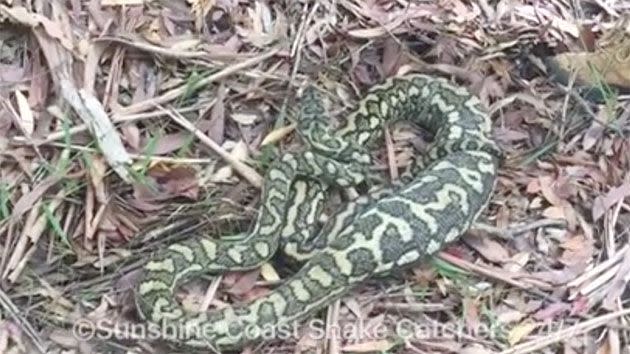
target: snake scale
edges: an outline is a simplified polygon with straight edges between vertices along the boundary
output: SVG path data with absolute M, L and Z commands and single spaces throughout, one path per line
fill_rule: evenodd
M 227 350 L 239 348 L 252 341 L 260 340 L 262 333 L 306 318 L 341 296 L 367 278 L 422 261 L 465 232 L 488 203 L 494 186 L 501 154 L 491 137 L 491 122 L 477 97 L 441 78 L 416 73 L 392 78 L 372 87 L 341 126 L 333 132 L 327 119 L 319 92 L 312 86 L 304 90 L 296 127 L 308 146 L 304 151 L 282 154 L 267 170 L 261 198 L 262 204 L 252 231 L 241 241 L 218 240 L 207 236 L 193 237 L 162 250 L 145 264 L 136 292 L 136 301 L 142 318 L 163 328 L 170 326 L 187 331 L 185 337 L 169 338 L 183 345 Z M 192 313 L 184 311 L 174 298 L 174 291 L 182 283 L 200 275 L 255 268 L 271 258 L 280 249 L 285 257 L 303 262 L 300 270 L 273 291 L 249 303 L 208 312 Z M 354 187 L 367 181 L 371 159 L 369 151 L 382 137 L 385 123 L 402 120 L 417 124 L 433 135 L 433 141 L 425 153 L 418 157 L 396 183 L 386 187 L 377 188 L 342 207 L 321 227 L 318 223 L 327 187 Z

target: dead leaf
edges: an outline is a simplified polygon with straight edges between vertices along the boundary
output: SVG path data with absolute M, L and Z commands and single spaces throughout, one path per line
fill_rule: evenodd
M 222 144 L 224 142 L 225 118 L 225 107 L 224 102 L 227 91 L 226 87 L 222 83 L 217 90 L 216 101 L 212 108 L 210 113 L 209 128 L 207 131 L 208 136 L 218 144 Z
M 567 303 L 561 302 L 553 303 L 538 311 L 533 315 L 533 318 L 540 321 L 546 321 L 553 320 L 560 316 L 562 316 L 570 311 L 571 305 Z
M 27 193 L 21 196 L 15 204 L 11 215 L 12 219 L 16 220 L 22 216 L 26 212 L 30 210 L 37 201 L 41 199 L 41 198 L 48 189 L 60 181 L 60 176 L 52 175 L 43 180 L 36 185 Z
M 228 292 L 235 295 L 243 295 L 247 293 L 253 289 L 258 278 L 260 274 L 260 269 L 256 269 L 251 271 L 240 273 L 238 278 L 236 281 L 227 291 Z
M 269 144 L 273 144 L 279 141 L 283 138 L 289 134 L 295 129 L 296 125 L 296 124 L 293 123 L 287 126 L 275 129 L 266 135 L 260 145 L 261 147 L 266 145 Z
M 16 117 L 18 126 L 20 127 L 26 136 L 31 136 L 34 131 L 34 118 L 33 113 L 29 105 L 27 98 L 18 90 L 16 90 L 15 95 L 18 107 L 19 116 Z
M 378 352 L 385 352 L 389 350 L 394 347 L 397 343 L 391 341 L 385 340 L 378 340 L 374 341 L 370 341 L 354 344 L 346 345 L 341 348 L 343 352 L 367 353 Z
M 514 327 L 508 332 L 508 336 L 507 340 L 510 345 L 513 346 L 518 343 L 526 337 L 531 333 L 539 326 L 537 323 L 531 322 L 526 321 L 521 323 Z
M 157 165 L 150 169 L 148 175 L 152 177 L 162 192 L 170 197 L 175 196 L 183 196 L 195 200 L 198 198 L 199 188 L 196 171 L 192 168 L 187 166 L 177 166 Z
M 159 137 L 155 143 L 153 144 L 147 142 L 142 149 L 145 154 L 154 155 L 162 155 L 170 153 L 178 150 L 190 143 L 192 136 L 189 132 L 179 132 L 177 133 L 167 134 Z
M 608 209 L 618 202 L 624 199 L 630 195 L 630 183 L 626 183 L 614 188 L 607 192 L 604 196 L 600 196 L 596 197 L 593 203 L 592 214 L 592 218 L 594 222 L 600 219 Z
M 465 237 L 465 241 L 485 258 L 490 261 L 496 263 L 502 264 L 509 261 L 510 257 L 509 252 L 499 243 L 487 237 L 483 237 L 468 235 Z
M 582 235 L 576 235 L 569 238 L 560 244 L 560 246 L 564 251 L 559 259 L 559 261 L 568 266 L 580 265 L 584 265 L 590 262 L 593 257 L 595 250 L 592 240 L 588 239 Z

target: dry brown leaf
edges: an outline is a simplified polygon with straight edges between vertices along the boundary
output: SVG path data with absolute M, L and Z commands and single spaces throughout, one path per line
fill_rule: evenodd
M 574 235 L 560 244 L 560 247 L 564 249 L 564 251 L 559 259 L 559 261 L 568 266 L 571 266 L 589 263 L 591 260 L 595 251 L 594 245 L 592 240 L 587 238 L 582 235 Z
M 184 165 L 178 166 L 157 165 L 150 169 L 148 175 L 154 179 L 161 192 L 165 194 L 161 198 L 166 198 L 176 196 L 183 196 L 195 200 L 198 198 L 199 190 L 198 180 L 196 171 L 192 168 Z
M 492 262 L 502 264 L 509 261 L 510 257 L 509 252 L 503 247 L 501 243 L 495 241 L 487 237 L 471 236 L 467 236 L 465 239 L 468 244 L 478 252 L 485 258 Z

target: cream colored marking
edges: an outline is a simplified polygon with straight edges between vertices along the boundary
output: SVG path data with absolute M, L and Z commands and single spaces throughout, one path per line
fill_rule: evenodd
M 319 283 L 322 287 L 327 288 L 331 286 L 333 282 L 333 280 L 329 273 L 324 270 L 321 266 L 317 265 L 312 268 L 308 271 L 307 276 L 312 280 Z
M 232 248 L 230 248 L 227 252 L 228 256 L 236 263 L 241 263 L 243 259 L 242 257 L 242 253 L 248 249 L 244 246 L 236 246 Z
M 335 182 L 338 186 L 343 187 L 348 187 L 349 185 L 349 181 L 346 180 L 341 178 L 337 178 Z
M 347 249 L 342 252 L 336 252 L 332 253 L 335 263 L 342 273 L 348 276 L 350 276 L 354 265 L 347 257 L 350 251 L 359 247 L 366 246 L 364 236 L 354 230 L 354 237 L 355 241 L 350 248 Z M 375 257 L 378 251 L 378 247 L 374 248 L 371 248 L 375 254 Z
M 175 271 L 174 263 L 172 259 L 166 259 L 162 261 L 151 261 L 146 264 L 144 268 L 149 271 L 165 271 L 171 273 Z
M 389 111 L 389 107 L 388 103 L 384 100 L 383 99 L 380 103 L 380 112 L 383 117 L 389 116 L 388 115 Z M 376 127 L 371 127 L 374 128 Z
M 171 284 L 171 287 L 174 285 L 179 283 L 180 280 L 186 277 L 188 273 L 201 271 L 204 269 L 201 265 L 197 264 L 191 264 L 186 268 L 175 274 L 173 284 Z M 175 289 L 171 288 L 171 291 Z
M 373 118 L 370 118 L 369 125 L 370 129 L 374 130 L 375 129 L 381 125 L 381 120 L 375 117 L 371 117 Z
M 311 297 L 311 295 L 305 287 L 303 281 L 299 279 L 295 279 L 297 280 L 292 281 L 288 284 L 292 291 L 298 301 L 304 302 L 308 301 Z
M 408 94 L 413 97 L 419 95 L 420 93 L 420 91 L 417 86 L 416 86 L 412 84 L 412 85 L 409 86 L 408 90 Z
M 423 86 L 421 90 L 421 97 L 424 98 L 428 97 L 431 93 L 431 91 L 428 86 Z
M 457 227 L 453 227 L 444 237 L 445 242 L 451 242 L 455 240 L 461 233 L 463 231 L 458 230 L 458 228 Z
M 441 247 L 441 244 L 433 239 L 430 239 L 429 243 L 427 244 L 426 251 L 427 254 L 433 254 L 438 251 Z
M 150 281 L 146 281 L 140 284 L 139 289 L 139 293 L 140 295 L 144 295 L 150 292 L 164 290 L 168 290 L 170 289 L 169 285 L 163 282 L 163 281 L 152 280 Z
M 460 126 L 454 125 L 455 126 L 451 126 L 450 130 L 448 132 L 448 139 L 451 140 L 455 140 L 461 138 L 463 134 L 463 130 Z
M 173 244 L 166 249 L 171 250 L 180 254 L 184 257 L 186 261 L 191 262 L 195 261 L 194 260 L 194 254 L 193 250 L 189 247 L 178 244 Z
M 371 136 L 372 135 L 368 132 L 363 132 L 359 134 L 358 138 L 358 142 L 359 144 L 363 144 L 367 142 Z
M 204 252 L 209 259 L 212 259 L 216 258 L 216 252 L 217 246 L 215 242 L 207 239 L 201 239 L 200 242 L 204 250 Z
M 268 244 L 264 242 L 258 242 L 254 244 L 254 248 L 260 257 L 267 258 L 269 255 L 270 250 Z
M 459 174 L 462 179 L 476 191 L 480 193 L 483 189 L 482 176 L 478 170 L 469 169 L 462 166 L 458 166 L 448 161 L 442 161 L 433 166 L 434 171 L 449 170 L 454 171 Z
M 392 106 L 395 107 L 397 106 L 399 102 L 398 103 L 398 98 L 396 96 L 392 95 L 391 97 L 390 95 L 390 101 Z
M 447 121 L 450 123 L 455 123 L 459 121 L 460 119 L 460 112 L 456 110 L 453 111 L 448 113 L 447 116 Z
M 375 210 L 365 214 L 367 216 L 374 214 L 378 215 L 383 221 L 383 222 L 376 226 L 373 232 L 374 236 L 378 236 L 372 238 L 382 238 L 389 226 L 393 226 L 397 229 L 400 236 L 401 236 L 402 242 L 410 242 L 413 238 L 413 233 L 411 227 L 407 221 L 402 218 Z M 380 247 L 377 243 L 374 247 Z
M 182 317 L 183 313 L 181 309 L 177 308 L 170 312 L 162 312 L 162 308 L 169 305 L 169 300 L 165 298 L 160 298 L 155 301 L 152 313 L 154 322 L 160 322 L 165 319 L 178 319 Z
M 274 180 L 285 180 L 287 177 L 283 172 L 277 169 L 271 169 L 269 172 L 269 179 L 273 181 Z
M 444 211 L 453 201 L 449 194 L 454 193 L 458 195 L 460 200 L 458 205 L 464 214 L 468 214 L 469 209 L 470 207 L 467 200 L 468 193 L 465 189 L 455 184 L 448 183 L 443 185 L 440 189 L 436 191 L 434 195 L 437 200 L 433 202 L 422 204 L 415 203 L 407 199 L 397 196 L 395 196 L 383 199 L 383 202 L 394 200 L 407 204 L 412 213 L 420 220 L 427 224 L 428 229 L 432 235 L 438 232 L 439 224 L 434 216 L 427 212 L 431 210 L 436 211 Z M 404 189 L 408 191 L 418 188 L 422 188 L 422 185 L 414 184 Z
M 282 157 L 282 161 L 288 163 L 292 170 L 293 169 L 297 169 L 297 162 L 295 158 L 292 154 L 285 154 L 283 158 Z
M 418 250 L 412 250 L 402 255 L 396 262 L 397 265 L 401 266 L 409 264 L 418 260 L 422 257 Z
M 287 303 L 287 299 L 286 299 L 278 293 L 271 293 L 267 299 L 268 300 L 263 300 L 260 302 L 258 304 L 256 311 L 251 311 L 254 313 L 258 313 L 258 309 L 263 302 L 268 302 L 272 303 L 273 310 L 276 317 L 280 317 L 280 316 L 284 311 L 286 307 Z
M 286 212 L 285 220 L 295 220 L 299 211 L 299 207 L 305 202 L 307 194 L 307 182 L 299 180 L 294 183 L 294 188 L 296 192 L 295 198 L 294 198 L 290 207 Z M 295 232 L 295 228 L 292 222 L 287 222 L 286 225 L 285 230 L 283 230 L 282 236 L 285 237 Z
M 437 106 L 440 111 L 444 113 L 447 113 L 455 110 L 455 106 L 449 104 L 443 99 L 441 95 L 435 94 L 431 99 L 430 103 Z

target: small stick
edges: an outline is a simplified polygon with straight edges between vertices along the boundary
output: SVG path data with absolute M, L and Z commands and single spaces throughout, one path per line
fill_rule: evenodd
M 232 156 L 209 137 L 201 131 L 193 124 L 180 115 L 175 111 L 171 110 L 167 110 L 169 112 L 169 116 L 178 124 L 192 133 L 203 143 L 209 147 L 228 163 L 237 172 L 255 187 L 262 188 L 263 183 L 263 179 L 255 170 Z M 166 110 L 165 108 L 159 107 L 161 109 Z
M 517 226 L 511 227 L 507 229 L 503 229 L 490 225 L 482 223 L 475 223 L 472 228 L 492 234 L 504 239 L 510 239 L 525 232 L 542 227 L 557 226 L 566 227 L 566 221 L 558 219 L 540 219 L 532 222 Z

